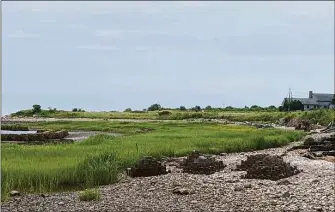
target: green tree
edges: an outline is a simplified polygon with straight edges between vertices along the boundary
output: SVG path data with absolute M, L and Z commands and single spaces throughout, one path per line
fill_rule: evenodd
M 148 111 L 156 111 L 161 110 L 162 106 L 161 108 L 161 105 L 156 103 L 156 104 L 151 105 L 148 109 Z
M 207 106 L 206 105 L 205 110 L 212 110 L 212 107 L 211 106 Z
M 127 108 L 124 112 L 132 112 L 132 109 L 131 108 Z
M 335 106 L 335 94 L 333 95 L 332 104 L 334 104 Z
M 279 108 L 282 111 L 289 111 L 287 110 L 293 111 L 300 110 L 304 110 L 304 106 L 301 101 L 297 100 L 294 100 L 289 103 L 286 98 L 283 105 L 283 106 Z
M 73 108 L 72 111 L 73 112 L 77 112 L 79 110 L 77 108 Z
M 32 110 L 33 114 L 36 114 L 41 112 L 41 106 L 36 104 L 32 106 L 34 108 Z
M 201 107 L 197 105 L 198 106 L 196 106 L 191 109 L 197 112 L 201 111 Z
M 179 110 L 184 111 L 186 111 L 187 110 L 185 106 L 180 106 Z

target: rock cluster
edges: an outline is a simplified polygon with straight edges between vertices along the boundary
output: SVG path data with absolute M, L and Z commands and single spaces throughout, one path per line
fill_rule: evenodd
M 322 135 L 321 133 L 318 137 L 317 135 L 311 136 L 306 137 L 304 141 L 304 147 L 307 147 L 312 154 L 317 157 L 320 156 L 327 156 L 327 155 L 331 156 L 335 156 L 335 133 L 331 133 L 333 134 L 326 134 Z
M 313 129 L 313 125 L 310 120 L 306 120 L 294 118 L 290 119 L 292 120 L 289 120 L 287 124 L 285 125 L 289 127 L 293 127 L 297 130 L 300 130 L 309 131 Z
M 216 161 L 215 158 L 207 157 L 198 152 L 194 150 L 183 162 L 182 165 L 183 172 L 187 173 L 196 174 L 204 174 L 209 175 L 219 171 L 225 168 L 226 164 L 225 166 L 222 161 Z
M 130 177 L 144 177 L 161 175 L 166 174 L 168 173 L 166 167 L 167 166 L 162 165 L 159 161 L 154 158 L 150 156 L 147 156 L 140 160 L 135 166 L 136 167 L 128 168 L 127 173 Z
M 274 128 L 276 125 L 273 123 L 269 124 L 261 123 L 256 123 L 245 121 L 243 122 L 232 122 L 233 124 L 240 125 L 252 126 L 258 128 Z
M 299 173 L 300 172 L 297 168 L 293 167 L 288 163 L 284 162 L 281 156 L 274 155 L 260 154 L 252 155 L 247 157 L 247 160 L 241 162 L 241 165 L 237 165 L 236 171 L 245 171 L 247 172 L 244 178 L 249 179 L 266 179 L 275 181 L 280 179 L 289 177 Z

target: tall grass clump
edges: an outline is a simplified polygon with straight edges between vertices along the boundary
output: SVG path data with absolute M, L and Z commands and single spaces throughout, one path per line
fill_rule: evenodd
M 96 189 L 85 189 L 84 191 L 80 191 L 79 194 L 79 199 L 82 201 L 87 201 L 100 200 L 101 198 L 100 192 Z

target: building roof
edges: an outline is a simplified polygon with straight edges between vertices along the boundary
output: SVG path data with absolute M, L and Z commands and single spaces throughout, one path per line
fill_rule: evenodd
M 296 100 L 300 101 L 303 105 L 318 105 L 318 101 L 317 103 L 316 99 L 304 98 L 292 98 L 293 101 Z
M 320 102 L 318 101 L 323 102 L 331 102 L 334 96 L 333 94 L 329 94 L 317 93 L 313 93 L 313 100 L 315 97 L 316 101 Z

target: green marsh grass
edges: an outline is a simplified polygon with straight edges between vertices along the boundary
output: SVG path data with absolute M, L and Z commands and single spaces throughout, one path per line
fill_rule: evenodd
M 274 122 L 282 118 L 296 117 L 299 118 L 309 119 L 316 123 L 327 124 L 333 120 L 332 116 L 333 116 L 335 110 L 327 109 L 318 109 L 320 110 L 287 112 L 271 111 L 207 111 L 201 112 L 174 110 L 164 110 L 165 112 L 163 116 L 161 111 L 150 111 L 128 112 L 83 112 L 61 111 L 53 111 L 43 110 L 39 115 L 43 117 L 58 118 L 79 118 L 102 119 L 130 119 L 153 120 L 173 120 L 196 119 L 202 118 L 211 119 L 226 119 L 230 121 L 251 121 Z M 31 110 L 18 111 L 17 116 L 32 116 Z
M 58 123 L 38 123 L 33 125 L 37 127 L 69 129 L 102 130 L 112 131 L 120 128 L 127 136 L 116 137 L 104 135 L 98 135 L 89 138 L 84 141 L 71 144 L 57 145 L 30 146 L 11 144 L 2 144 L 1 148 L 2 152 L 1 157 L 2 161 L 1 172 L 2 182 L 1 186 L 2 198 L 6 198 L 6 194 L 11 190 L 17 190 L 23 192 L 49 192 L 63 190 L 88 188 L 98 185 L 109 184 L 117 182 L 119 173 L 128 167 L 136 163 L 142 156 L 149 155 L 157 157 L 170 156 L 184 156 L 194 149 L 207 153 L 250 151 L 285 145 L 292 141 L 300 139 L 305 133 L 294 131 L 287 131 L 276 129 L 260 129 L 244 126 L 238 126 L 209 123 L 124 123 L 102 122 L 69 122 L 60 122 Z M 142 127 L 155 129 L 149 132 L 137 134 L 133 131 Z

